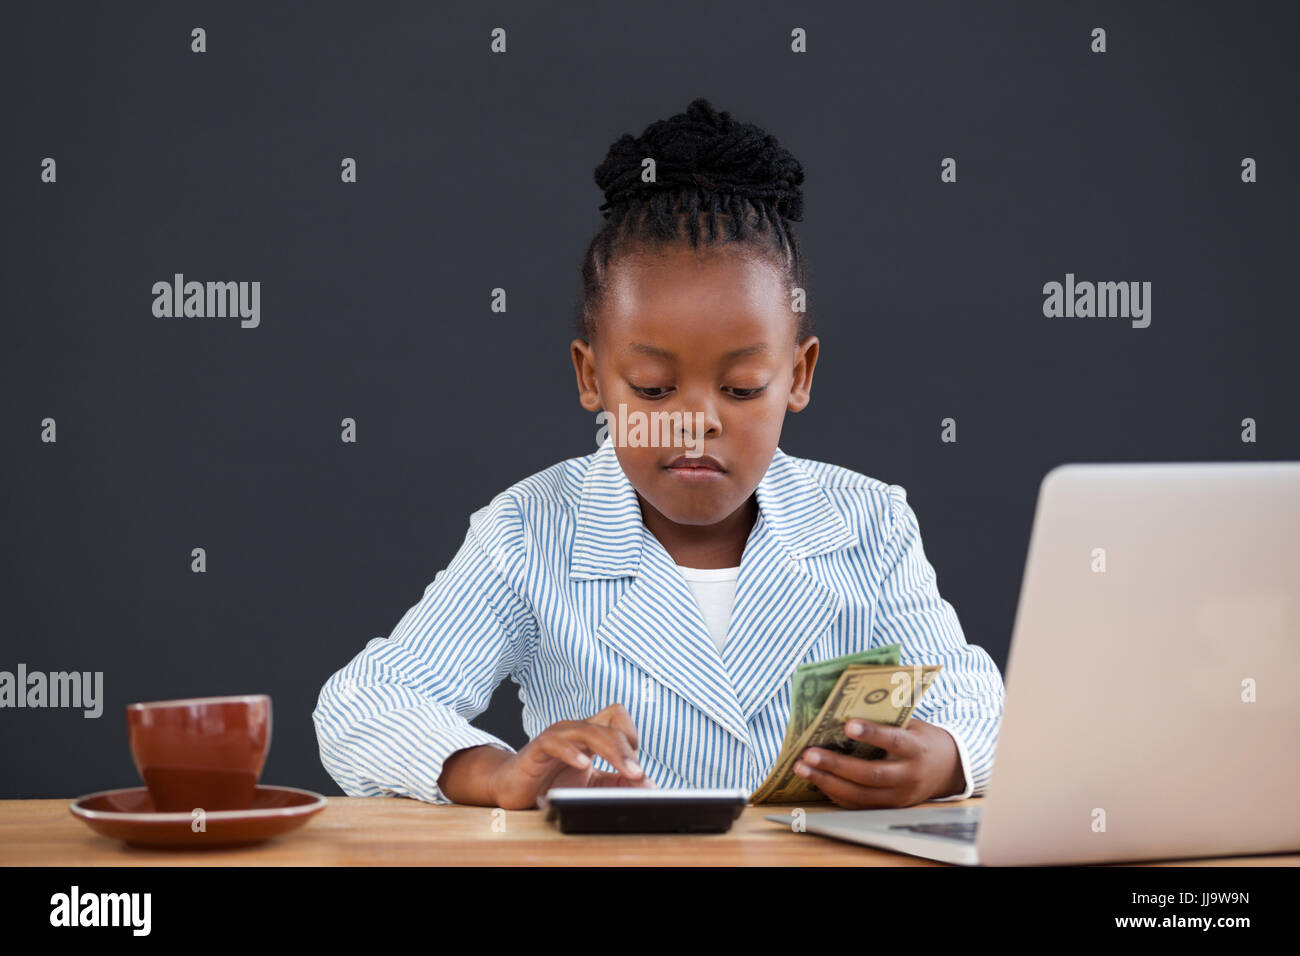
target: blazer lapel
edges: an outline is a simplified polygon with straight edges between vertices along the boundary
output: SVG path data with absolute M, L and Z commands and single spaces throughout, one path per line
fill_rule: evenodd
M 844 607 L 845 599 L 832 588 L 808 575 L 798 564 L 803 559 L 853 545 L 857 538 L 820 487 L 795 461 L 778 449 L 758 489 L 759 517 L 743 555 L 728 636 L 722 654 L 743 717 L 747 722 L 789 679 L 813 642 L 829 627 Z
M 691 703 L 748 747 L 753 745 L 735 695 L 734 686 L 707 628 L 695 598 L 665 549 L 644 526 L 635 493 L 618 463 L 612 444 L 607 442 L 595 455 L 584 482 L 571 559 L 570 579 L 635 578 L 597 628 L 597 638 Z
M 689 701 L 748 747 L 753 745 L 738 703 L 733 684 L 707 628 L 693 594 L 661 544 L 646 530 L 640 573 L 597 630 L 597 637 L 620 652 L 667 687 Z

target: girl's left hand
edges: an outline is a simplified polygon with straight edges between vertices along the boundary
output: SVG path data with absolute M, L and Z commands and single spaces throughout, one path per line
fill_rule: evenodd
M 847 809 L 859 809 L 909 806 L 932 798 L 959 794 L 965 789 L 965 779 L 955 741 L 947 731 L 914 717 L 904 729 L 867 721 L 851 720 L 846 723 L 845 736 L 875 745 L 888 752 L 884 758 L 867 760 L 816 747 L 807 748 L 794 771 L 812 782 L 836 804 Z

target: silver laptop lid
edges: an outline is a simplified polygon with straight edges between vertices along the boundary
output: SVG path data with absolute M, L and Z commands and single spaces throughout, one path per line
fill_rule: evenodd
M 1096 862 L 1300 850 L 1300 761 L 1300 462 L 1062 465 L 1048 473 L 1040 488 L 1008 662 L 1006 706 L 978 842 L 980 861 L 989 864 Z

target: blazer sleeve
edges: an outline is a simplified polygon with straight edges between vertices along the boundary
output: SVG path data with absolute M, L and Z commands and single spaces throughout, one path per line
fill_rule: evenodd
M 406 611 L 389 638 L 376 637 L 324 684 L 312 715 L 323 766 L 349 796 L 399 795 L 439 804 L 452 802 L 437 785 L 444 761 L 455 751 L 486 744 L 514 753 L 512 746 L 468 722 L 486 710 L 495 688 L 506 675 L 516 675 L 528 666 L 535 626 L 529 607 L 507 583 L 511 566 L 521 559 L 522 530 L 517 507 L 503 498 L 471 516 L 469 529 L 457 554 L 426 589 L 422 599 Z
M 880 601 L 873 631 L 872 644 L 900 643 L 902 664 L 941 664 L 943 668 L 916 708 L 913 716 L 946 729 L 956 742 L 966 782 L 963 792 L 932 799 L 955 800 L 985 793 L 990 779 L 1004 702 L 1004 684 L 998 667 L 982 647 L 967 643 L 954 608 L 939 595 L 935 571 L 925 556 L 917 520 L 901 486 L 889 485 L 892 526 L 883 548 L 885 570 L 879 591 Z

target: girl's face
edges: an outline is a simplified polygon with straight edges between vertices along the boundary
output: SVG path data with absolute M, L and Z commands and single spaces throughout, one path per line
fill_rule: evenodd
M 676 524 L 701 526 L 719 523 L 745 505 L 765 473 L 777 448 L 786 411 L 799 412 L 808 402 L 819 342 L 814 336 L 796 342 L 797 318 L 781 276 L 772 265 L 725 250 L 693 250 L 683 245 L 652 256 L 619 258 L 610 269 L 605 303 L 591 343 L 575 338 L 571 348 L 583 407 L 592 412 L 605 410 L 621 467 L 644 502 Z M 639 418 L 644 425 L 639 434 L 634 426 Z

